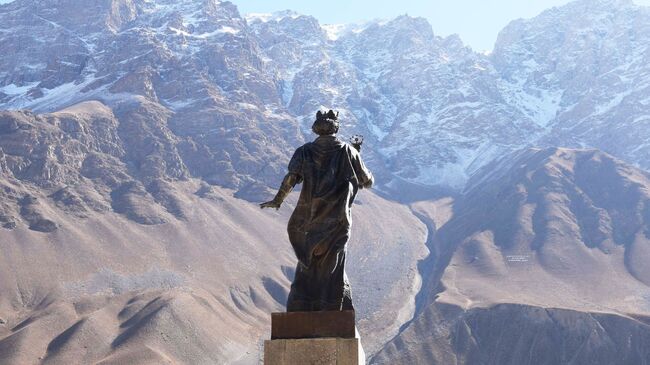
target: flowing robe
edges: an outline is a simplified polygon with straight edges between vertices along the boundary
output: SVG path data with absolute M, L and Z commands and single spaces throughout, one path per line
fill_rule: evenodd
M 320 136 L 313 142 L 305 144 L 296 150 L 289 164 L 289 174 L 294 174 L 297 182 L 303 182 L 302 190 L 296 207 L 289 221 L 288 228 L 289 238 L 298 259 L 298 263 L 287 304 L 288 311 L 348 310 L 352 308 L 350 287 L 344 270 L 346 250 L 346 245 L 350 236 L 352 205 L 359 188 L 371 187 L 373 180 L 372 175 L 362 162 L 359 152 L 351 146 L 331 136 Z

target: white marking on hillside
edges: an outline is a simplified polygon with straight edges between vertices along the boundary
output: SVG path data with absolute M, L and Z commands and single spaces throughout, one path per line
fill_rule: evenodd
M 34 82 L 19 86 L 15 84 L 11 84 L 0 87 L 0 92 L 11 96 L 14 95 L 19 95 L 23 94 L 39 84 L 39 82 Z

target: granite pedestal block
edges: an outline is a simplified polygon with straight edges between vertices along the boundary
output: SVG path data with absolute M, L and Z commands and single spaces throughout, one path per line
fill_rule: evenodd
M 365 355 L 356 331 L 354 313 L 353 311 L 324 311 L 322 312 L 300 312 L 272 313 L 272 339 L 265 341 L 264 360 L 264 365 L 313 365 L 365 365 Z

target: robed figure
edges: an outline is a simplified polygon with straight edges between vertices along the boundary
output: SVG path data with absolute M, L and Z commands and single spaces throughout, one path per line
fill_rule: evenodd
M 312 129 L 318 136 L 314 141 L 305 144 L 296 150 L 288 166 L 288 171 L 277 194 L 273 200 L 259 205 L 263 208 L 279 208 L 286 197 L 297 183 L 303 184 L 298 202 L 288 224 L 289 238 L 298 259 L 296 271 L 287 302 L 287 311 L 352 310 L 351 292 L 345 270 L 346 245 L 350 237 L 351 221 L 351 209 L 358 190 L 371 187 L 373 180 L 372 174 L 365 166 L 360 155 L 361 141 L 357 140 L 353 145 L 341 141 L 336 137 L 339 127 L 338 114 L 331 111 L 324 113 L 318 112 Z

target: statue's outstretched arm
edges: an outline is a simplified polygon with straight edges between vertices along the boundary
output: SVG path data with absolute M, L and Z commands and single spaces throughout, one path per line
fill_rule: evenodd
M 352 159 L 353 168 L 357 177 L 360 188 L 371 188 L 374 182 L 374 178 L 370 170 L 366 167 L 361 158 L 360 154 L 355 153 Z
M 274 208 L 279 209 L 284 200 L 294 188 L 296 184 L 301 182 L 300 178 L 297 174 L 293 173 L 288 173 L 284 178 L 280 187 L 276 195 L 273 200 L 260 204 L 260 208 Z

